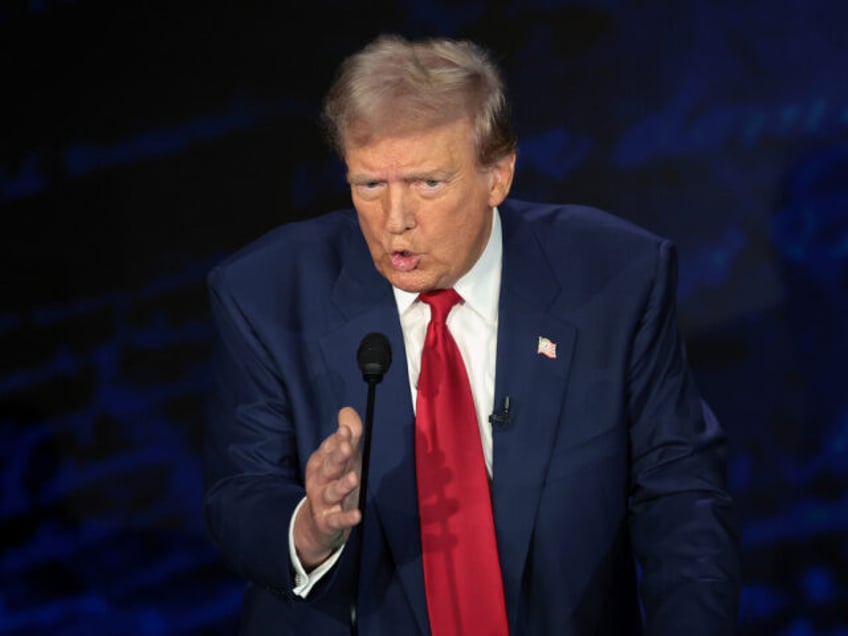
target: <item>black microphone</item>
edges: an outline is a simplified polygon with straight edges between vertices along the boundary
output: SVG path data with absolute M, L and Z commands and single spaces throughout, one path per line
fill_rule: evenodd
M 358 506 L 361 513 L 360 528 L 360 546 L 357 555 L 357 582 L 354 587 L 354 593 L 351 605 L 351 627 L 354 635 L 358 633 L 357 619 L 358 575 L 362 538 L 362 533 L 364 526 L 368 471 L 369 464 L 375 393 L 376 384 L 380 382 L 391 363 L 391 347 L 388 339 L 383 333 L 370 333 L 363 338 L 357 352 L 357 362 L 364 379 L 368 386 L 366 414 L 363 431 L 361 468 L 360 473 L 360 488 Z
M 510 413 L 510 398 L 508 395 L 504 397 L 502 409 L 500 413 L 494 412 L 489 416 L 489 421 L 492 425 L 493 430 L 498 431 L 504 430 L 510 426 L 512 422 L 512 417 Z
M 357 361 L 364 380 L 368 385 L 366 412 L 363 434 L 363 443 L 359 500 L 359 508 L 364 516 L 368 469 L 370 454 L 370 446 L 376 384 L 380 382 L 391 363 L 391 347 L 388 339 L 383 333 L 370 333 L 363 338 L 357 352 Z
M 363 338 L 357 352 L 357 359 L 358 365 L 363 375 L 363 379 L 370 384 L 372 382 L 379 383 L 391 364 L 391 347 L 388 339 L 383 333 L 370 333 Z

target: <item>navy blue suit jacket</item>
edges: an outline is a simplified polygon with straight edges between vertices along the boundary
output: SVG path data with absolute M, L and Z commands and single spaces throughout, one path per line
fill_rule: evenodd
M 724 436 L 692 383 L 675 320 L 676 259 L 669 243 L 597 210 L 570 206 L 543 206 L 508 200 L 500 206 L 503 231 L 503 270 L 499 309 L 495 404 L 510 396 L 511 421 L 494 427 L 492 498 L 511 634 L 729 634 L 733 631 L 739 583 L 738 554 L 724 478 Z M 374 267 L 353 211 L 342 211 L 309 221 L 282 226 L 223 263 L 209 275 L 212 306 L 220 337 L 216 363 L 216 381 L 205 455 L 207 524 L 226 559 L 249 582 L 244 601 L 241 631 L 246 634 L 347 634 L 360 534 L 359 631 L 363 634 L 429 634 L 422 573 L 413 450 L 414 420 L 402 334 L 391 288 Z M 360 338 L 374 330 L 388 335 L 395 358 L 377 393 L 365 528 L 355 531 L 338 564 L 305 601 L 293 595 L 287 539 L 291 513 L 302 497 L 305 462 L 322 440 L 336 429 L 338 409 L 351 404 L 363 415 L 366 389 L 355 360 Z M 536 352 L 540 335 L 556 343 L 555 359 Z M 636 572 L 646 622 L 642 627 Z

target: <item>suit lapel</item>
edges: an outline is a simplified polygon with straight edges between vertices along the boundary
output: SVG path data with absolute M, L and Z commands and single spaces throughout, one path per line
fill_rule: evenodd
M 511 618 L 515 620 L 520 594 L 522 576 L 529 548 L 536 513 L 564 399 L 576 331 L 573 326 L 554 317 L 549 310 L 559 292 L 559 285 L 544 256 L 540 244 L 516 211 L 505 205 L 500 209 L 504 232 L 503 270 L 499 310 L 495 403 L 500 406 L 507 395 L 510 399 L 510 422 L 493 426 L 493 504 L 507 607 Z M 556 344 L 555 358 L 551 358 L 538 352 L 539 337 L 544 337 Z
M 382 525 L 400 581 L 422 633 L 426 633 L 428 624 L 420 550 L 420 532 L 416 507 L 409 504 L 417 500 L 413 443 L 414 437 L 414 418 L 403 338 L 393 293 L 389 284 L 376 270 L 358 229 L 343 249 L 344 265 L 333 292 L 333 300 L 343 315 L 342 325 L 321 338 L 321 347 L 328 365 L 341 375 L 340 385 L 346 387 L 341 403 L 352 405 L 364 418 L 367 389 L 356 363 L 355 352 L 362 337 L 371 332 L 382 332 L 388 337 L 392 350 L 392 364 L 376 390 L 366 511 L 366 527 L 373 528 L 376 522 Z M 361 581 L 361 588 L 366 590 L 369 582 Z M 341 352 L 345 352 L 343 360 L 337 360 Z

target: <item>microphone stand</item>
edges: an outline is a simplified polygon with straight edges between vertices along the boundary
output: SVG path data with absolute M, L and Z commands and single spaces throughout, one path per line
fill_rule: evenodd
M 357 636 L 358 630 L 357 612 L 361 561 L 361 556 L 364 540 L 366 498 L 371 446 L 371 431 L 372 427 L 376 385 L 379 379 L 371 376 L 366 378 L 368 385 L 365 422 L 363 430 L 362 451 L 358 505 L 361 515 L 359 526 L 358 542 L 355 560 L 356 561 L 353 596 L 351 602 L 351 632 L 353 636 Z
M 362 515 L 360 526 L 364 523 L 367 483 L 368 479 L 368 470 L 370 459 L 371 437 L 371 431 L 373 423 L 373 416 L 376 384 L 379 380 L 372 377 L 367 379 L 368 387 L 365 423 L 364 423 L 360 486 L 358 505 Z
M 358 618 L 357 614 L 360 573 L 364 540 L 366 500 L 371 446 L 371 434 L 373 423 L 376 384 L 381 381 L 391 362 L 391 351 L 388 339 L 383 334 L 373 333 L 364 338 L 357 353 L 359 367 L 368 386 L 365 421 L 363 428 L 362 451 L 358 505 L 361 515 L 355 561 L 354 587 L 350 610 L 351 624 L 351 632 L 354 636 L 358 635 Z

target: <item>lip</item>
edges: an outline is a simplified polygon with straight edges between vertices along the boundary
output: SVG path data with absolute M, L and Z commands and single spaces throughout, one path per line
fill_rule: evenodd
M 394 250 L 389 253 L 391 266 L 395 271 L 402 272 L 406 272 L 414 270 L 418 265 L 422 255 L 406 250 Z

